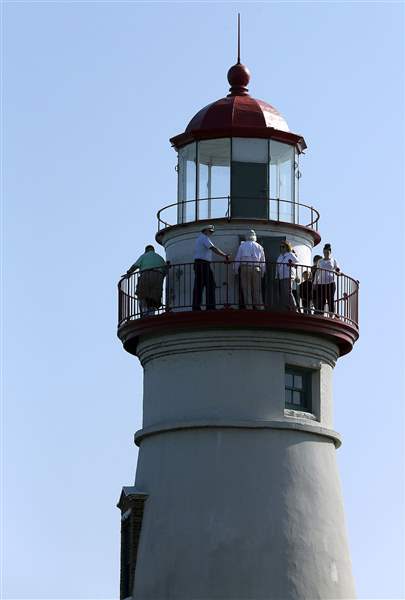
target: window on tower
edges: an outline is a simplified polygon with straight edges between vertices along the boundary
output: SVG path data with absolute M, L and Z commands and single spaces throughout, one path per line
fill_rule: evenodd
M 311 389 L 312 371 L 293 366 L 286 366 L 285 373 L 285 408 L 308 412 L 312 412 Z

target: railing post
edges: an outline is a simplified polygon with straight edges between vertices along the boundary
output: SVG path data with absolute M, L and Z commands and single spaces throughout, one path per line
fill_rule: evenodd
M 121 279 L 117 286 L 118 290 L 118 325 L 120 325 L 122 317 L 121 316 L 122 311 L 121 304 Z
M 129 319 L 130 317 L 130 275 L 127 275 L 126 278 L 126 295 L 127 293 L 126 302 L 126 318 Z
M 226 275 L 226 297 L 225 308 L 229 308 L 230 307 L 229 300 L 229 266 L 230 264 L 228 260 L 225 261 Z
M 170 291 L 170 285 L 171 269 L 171 265 L 170 261 L 166 261 L 166 269 L 167 267 L 166 276 L 164 282 L 165 287 L 164 300 L 164 311 L 167 312 L 170 310 L 170 301 L 169 297 Z
M 129 286 L 128 284 L 129 296 L 129 318 L 137 316 L 138 312 L 140 313 L 140 301 L 138 297 L 136 297 L 136 293 L 137 285 L 136 285 L 139 279 L 139 272 L 133 273 L 128 277 Z

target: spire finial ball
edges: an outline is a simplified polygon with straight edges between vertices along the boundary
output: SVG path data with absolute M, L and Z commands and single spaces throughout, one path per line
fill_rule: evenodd
M 230 68 L 227 75 L 228 81 L 230 85 L 230 95 L 248 95 L 248 91 L 247 86 L 250 80 L 250 73 L 248 68 L 244 65 L 240 63 L 237 63 Z

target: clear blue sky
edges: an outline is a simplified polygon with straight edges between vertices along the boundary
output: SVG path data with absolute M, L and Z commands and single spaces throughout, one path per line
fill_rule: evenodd
M 124 352 L 116 336 L 116 283 L 121 273 L 135 260 L 146 242 L 154 241 L 156 211 L 176 199 L 175 155 L 168 138 L 182 131 L 196 110 L 227 93 L 226 71 L 235 60 L 235 22 L 238 9 L 243 17 L 242 59 L 252 71 L 251 94 L 275 105 L 285 116 L 292 130 L 305 136 L 309 148 L 302 168 L 301 199 L 320 209 L 322 240 L 331 241 L 344 271 L 361 280 L 361 339 L 351 354 L 340 360 L 335 372 L 335 427 L 345 439 L 338 453 L 355 577 L 359 599 L 404 599 L 404 424 L 403 393 L 404 271 L 403 267 L 404 139 L 404 3 L 230 3 L 10 2 L 3 4 L 4 206 L 5 359 L 4 448 L 5 565 L 3 594 L 6 599 L 117 599 L 119 575 L 119 511 L 115 507 L 122 486 L 133 483 L 136 460 L 133 432 L 141 427 L 142 373 L 137 360 Z

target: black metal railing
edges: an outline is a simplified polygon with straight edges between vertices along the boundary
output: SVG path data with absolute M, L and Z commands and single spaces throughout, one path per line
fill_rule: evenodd
M 195 199 L 171 204 L 159 210 L 157 214 L 158 224 L 158 231 L 176 224 L 184 224 L 203 220 L 222 219 L 247 219 L 251 221 L 263 220 L 268 221 L 275 221 L 300 225 L 318 231 L 319 213 L 314 207 L 297 202 L 279 199 L 267 198 L 243 198 L 246 202 L 246 217 L 239 211 L 232 209 L 232 200 L 242 200 L 242 198 L 231 196 Z M 256 217 L 249 214 L 249 208 L 254 216 L 256 210 Z
M 118 284 L 118 299 L 119 303 L 118 326 L 134 319 L 171 312 L 199 310 L 227 309 L 231 310 L 250 309 L 277 312 L 287 310 L 294 312 L 297 316 L 303 315 L 317 317 L 337 318 L 357 328 L 358 324 L 358 300 L 359 282 L 344 274 L 303 265 L 283 265 L 272 262 L 260 263 L 244 263 L 215 261 L 211 263 L 194 263 L 168 264 L 166 268 L 155 269 L 125 275 Z

